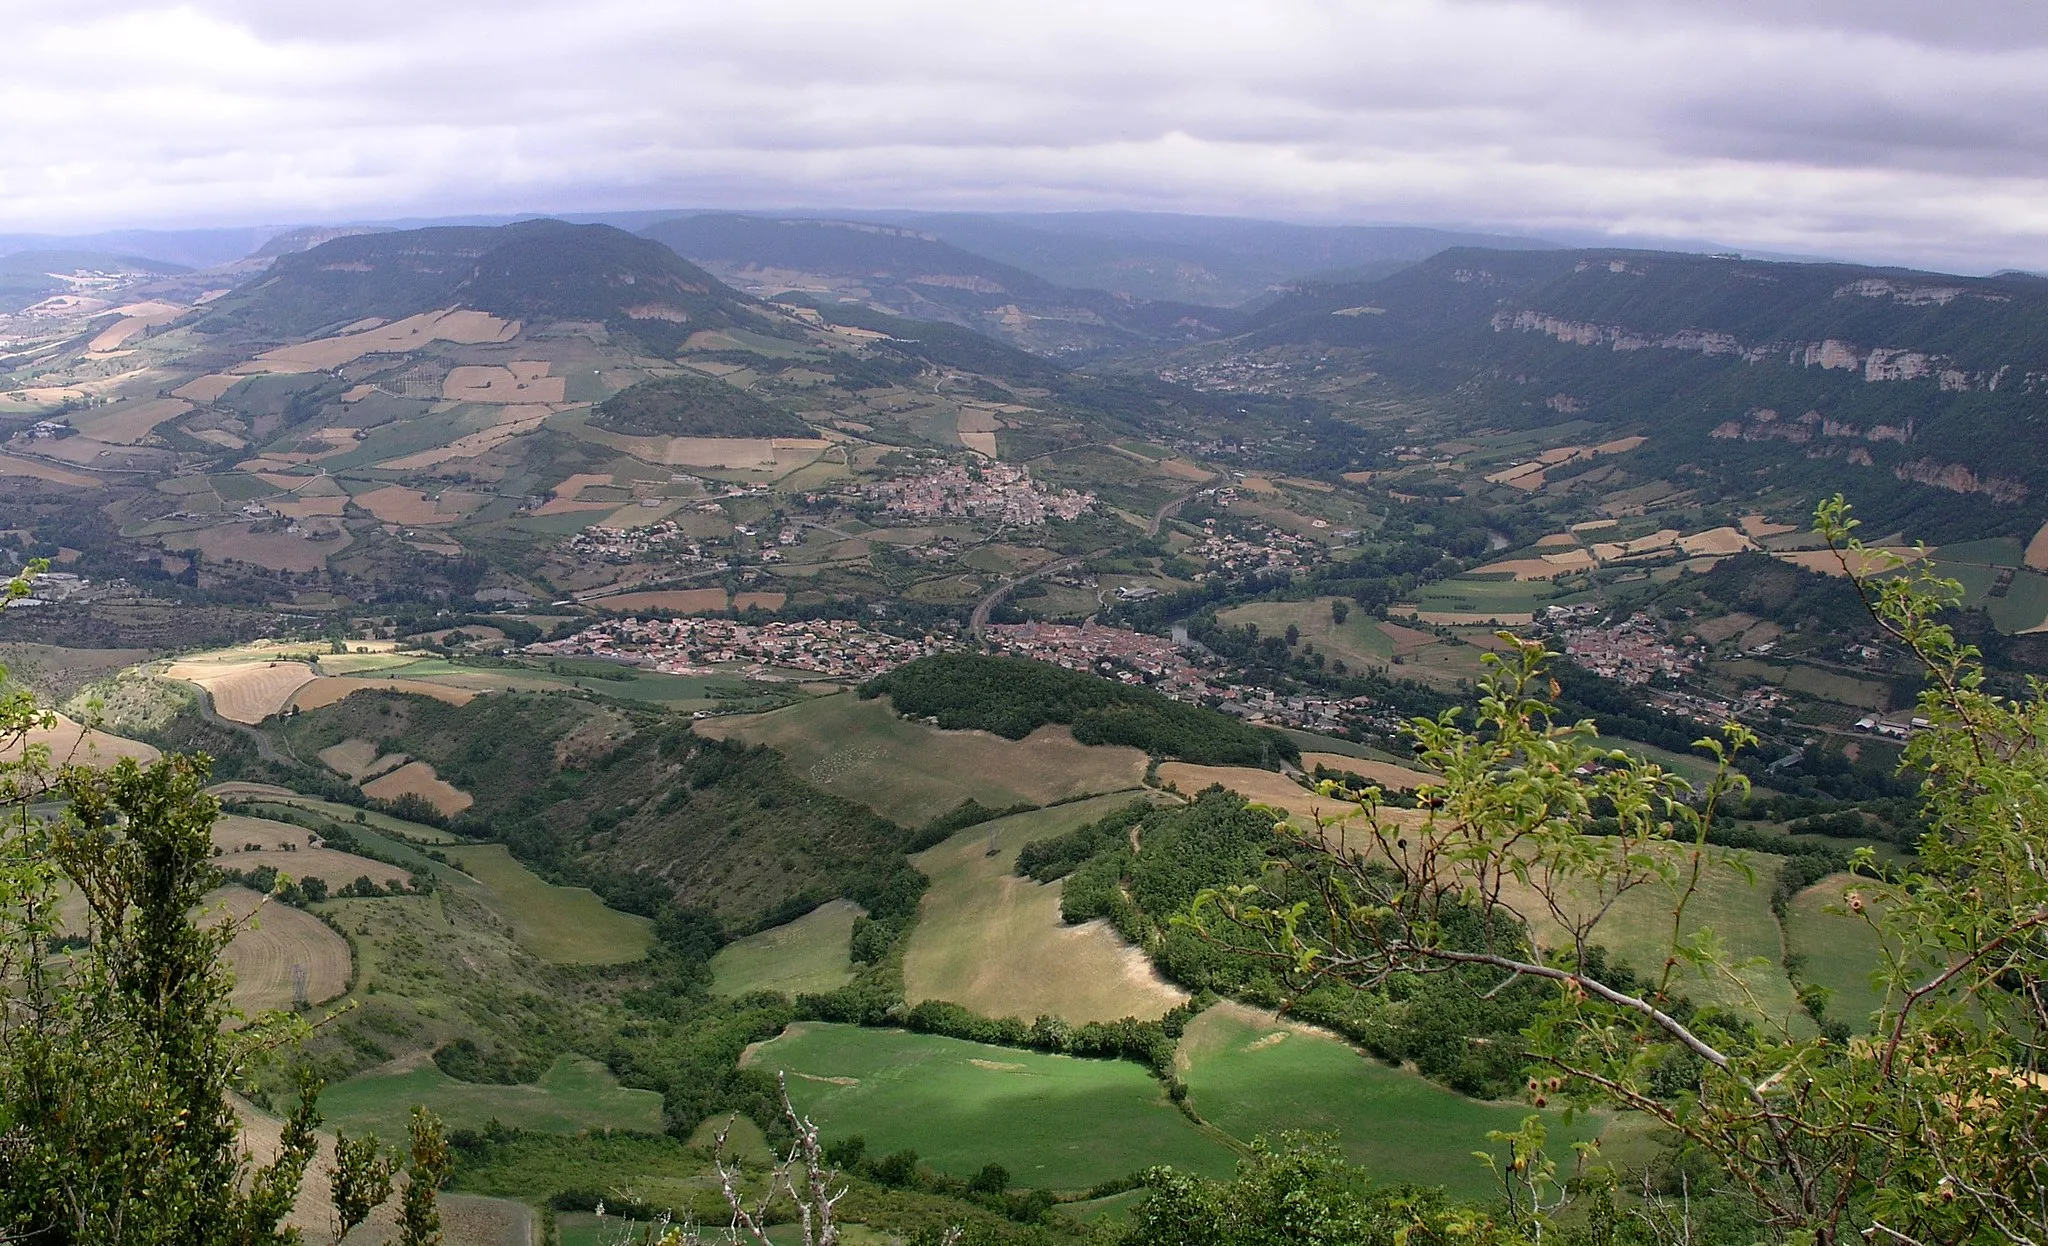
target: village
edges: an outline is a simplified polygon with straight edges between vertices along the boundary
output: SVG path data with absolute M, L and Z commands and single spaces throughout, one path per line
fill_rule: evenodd
M 916 519 L 961 518 L 992 520 L 1007 526 L 1036 526 L 1053 519 L 1072 521 L 1089 512 L 1096 504 L 1095 494 L 1041 485 L 1031 479 L 1027 466 L 994 462 L 974 465 L 948 465 L 926 475 L 900 478 L 867 486 L 863 493 L 869 500 L 880 502 L 887 513 Z
M 847 620 L 830 620 L 749 624 L 720 618 L 678 617 L 651 620 L 623 619 L 596 623 L 562 640 L 528 645 L 524 652 L 548 656 L 578 656 L 629 662 L 668 674 L 706 675 L 739 663 L 753 668 L 748 674 L 769 674 L 771 668 L 838 678 L 867 678 L 952 645 L 934 638 L 910 639 L 869 631 Z
M 1233 525 L 1234 531 L 1220 530 L 1217 519 L 1207 519 L 1202 522 L 1204 535 L 1182 553 L 1181 558 L 1206 565 L 1208 571 L 1197 576 L 1204 579 L 1209 572 L 1235 576 L 1265 569 L 1290 569 L 1312 565 L 1327 558 L 1327 548 L 1322 542 L 1277 529 L 1263 523 L 1243 522 Z M 1218 502 L 1224 504 L 1234 499 L 1234 490 L 1224 489 L 1215 493 Z

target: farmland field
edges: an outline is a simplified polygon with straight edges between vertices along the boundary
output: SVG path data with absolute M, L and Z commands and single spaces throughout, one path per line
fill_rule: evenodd
M 1043 727 L 1020 742 L 977 731 L 944 732 L 896 716 L 885 698 L 866 700 L 844 693 L 760 715 L 707 719 L 696 726 L 699 733 L 766 744 L 787 755 L 801 776 L 826 790 L 866 803 L 881 815 L 915 826 L 971 797 L 995 809 L 1021 803 L 1039 804 L 1140 786 L 1146 757 L 1133 748 L 1080 746 L 1063 727 Z
M 53 763 L 76 762 L 80 764 L 108 765 L 121 758 L 133 758 L 146 764 L 160 757 L 159 750 L 148 744 L 85 726 L 62 715 L 57 715 L 51 728 L 37 727 L 26 732 L 20 740 L 0 749 L 0 760 L 11 760 L 21 756 L 25 748 L 46 747 Z
M 791 993 L 831 991 L 851 980 L 853 971 L 849 956 L 849 942 L 854 920 L 861 912 L 860 907 L 844 900 L 834 900 L 789 923 L 739 939 L 719 950 L 710 963 L 716 991 L 733 996 L 755 990 L 773 990 Z
M 335 704 L 358 691 L 403 692 L 429 696 L 453 704 L 465 704 L 476 696 L 474 692 L 425 681 L 410 679 L 383 679 L 354 676 L 331 677 L 321 676 L 297 690 L 290 703 L 302 710 L 316 709 Z
M 252 725 L 283 709 L 303 686 L 317 679 L 311 667 L 300 661 L 283 658 L 266 659 L 260 652 L 227 651 L 173 662 L 163 671 L 167 677 L 192 683 L 209 691 L 219 717 Z
M 1059 908 L 1060 884 L 1042 884 L 1014 875 L 1016 857 L 1023 844 L 1065 832 L 1143 796 L 1133 792 L 1021 814 L 966 829 L 913 859 L 932 882 L 904 955 L 905 1000 L 945 999 L 991 1016 L 1058 1016 L 1072 1023 L 1158 1017 L 1185 999 L 1185 994 L 1160 978 L 1140 950 L 1125 943 L 1105 921 L 1063 926 Z
M 405 795 L 417 796 L 425 800 L 443 815 L 453 817 L 474 803 L 473 797 L 441 779 L 427 762 L 410 761 L 362 785 L 363 794 L 381 800 L 393 800 Z
M 533 1085 L 472 1084 L 454 1080 L 424 1059 L 409 1068 L 374 1070 L 326 1088 L 319 1105 L 330 1126 L 356 1133 L 373 1129 L 385 1138 L 403 1138 L 411 1105 L 422 1104 L 441 1117 L 450 1129 L 480 1128 L 494 1119 L 511 1127 L 570 1134 L 585 1129 L 610 1129 L 655 1132 L 661 1128 L 661 1096 L 650 1091 L 626 1089 L 595 1059 L 565 1054 Z
M 1018 1186 L 1075 1190 L 1153 1164 L 1169 1164 L 1184 1171 L 1220 1177 L 1232 1171 L 1238 1154 L 1230 1145 L 1196 1127 L 1175 1109 L 1155 1079 L 1134 1063 L 1049 1055 L 908 1032 L 800 1022 L 749 1053 L 752 1066 L 789 1074 L 789 1092 L 799 1111 L 814 1117 L 828 1137 L 863 1134 L 871 1155 L 911 1149 L 937 1170 L 966 1177 L 992 1161 L 1006 1166 Z
M 1404 1181 L 1445 1185 L 1455 1194 L 1479 1199 L 1498 1192 L 1496 1183 L 1471 1153 L 1489 1149 L 1487 1131 L 1514 1129 L 1534 1108 L 1468 1099 L 1414 1074 L 1365 1057 L 1334 1036 L 1277 1019 L 1273 1014 L 1226 1002 L 1204 1012 L 1189 1025 L 1178 1055 L 1194 1108 L 1203 1119 L 1244 1140 L 1299 1130 L 1334 1133 L 1347 1157 L 1382 1182 Z M 1558 1133 L 1583 1138 L 1588 1131 L 1563 1129 L 1552 1119 L 1553 1139 L 1563 1149 Z
M 483 885 L 485 903 L 512 928 L 516 942 L 544 960 L 567 964 L 608 964 L 634 961 L 645 954 L 652 938 L 649 919 L 607 908 L 591 890 L 548 884 L 512 858 L 502 845 L 482 845 L 447 851 L 448 859 Z
M 255 892 L 243 887 L 224 887 L 207 895 L 207 907 L 222 909 L 224 918 L 240 921 L 261 910 L 255 925 L 238 933 L 222 956 L 235 978 L 231 1002 L 246 1013 L 293 1007 L 296 992 L 295 969 L 304 971 L 306 1000 L 315 1003 L 336 997 L 347 988 L 351 965 L 350 949 L 343 937 L 306 912 L 275 902 L 267 903 Z

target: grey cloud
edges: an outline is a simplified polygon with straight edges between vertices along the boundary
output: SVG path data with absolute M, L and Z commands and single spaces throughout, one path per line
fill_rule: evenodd
M 1934 6 L 1890 0 L 1769 5 L 1747 1 L 1556 0 L 1516 4 L 1445 0 L 1094 2 L 1047 0 L 1028 8 L 878 0 L 857 7 L 818 0 L 544 3 L 533 0 L 362 0 L 341 7 L 210 0 L 179 6 L 99 1 L 15 19 L 16 56 L 0 85 L 10 142 L 0 149 L 0 227 L 45 229 L 553 208 L 841 203 L 849 206 L 1154 207 L 1323 219 L 1398 220 L 1717 238 L 1739 245 L 1976 267 L 2048 262 L 2048 8 L 1977 3 L 1941 22 Z

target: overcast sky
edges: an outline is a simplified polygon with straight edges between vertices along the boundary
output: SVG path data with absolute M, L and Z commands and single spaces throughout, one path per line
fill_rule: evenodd
M 175 5 L 108 0 L 0 0 L 8 51 L 0 86 L 0 229 L 75 232 L 121 227 L 277 223 L 463 213 L 788 205 L 1034 209 L 1120 207 L 1358 223 L 1409 222 L 1717 240 L 1735 246 L 1980 270 L 2048 267 L 2048 4 L 2038 0 L 1234 0 L 1035 0 L 1028 4 L 872 0 L 204 0 Z

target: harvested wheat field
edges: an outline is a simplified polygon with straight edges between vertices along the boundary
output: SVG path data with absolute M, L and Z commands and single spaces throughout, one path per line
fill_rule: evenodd
M 1753 539 L 1762 539 L 1768 537 L 1798 531 L 1798 525 L 1771 522 L 1761 512 L 1741 516 L 1739 523 L 1743 533 Z
M 703 589 L 656 591 L 620 594 L 591 600 L 585 603 L 609 611 L 627 612 L 657 610 L 679 613 L 699 613 L 721 611 L 727 609 L 728 599 L 725 589 Z
M 504 366 L 468 365 L 453 368 L 443 382 L 442 398 L 452 401 L 511 404 L 556 403 L 565 401 L 566 378 L 547 376 L 549 365 L 546 361 L 514 361 Z
M 1569 532 L 1546 534 L 1535 543 L 1538 548 L 1576 547 L 1579 543 L 1577 537 Z
M 2023 562 L 2026 567 L 2033 570 L 2048 572 L 2048 524 L 2044 524 L 2042 528 L 2033 536 L 2026 548 L 2023 557 Z
M 282 904 L 269 902 L 252 890 L 239 886 L 222 888 L 210 893 L 206 901 L 211 920 L 247 921 L 253 913 L 256 927 L 243 929 L 226 947 L 223 958 L 236 977 L 231 1002 L 246 1013 L 292 1007 L 297 997 L 295 969 L 303 973 L 305 1001 L 316 1004 L 345 992 L 350 974 L 350 953 L 346 940 L 312 915 Z
M 1826 549 L 1802 551 L 1778 552 L 1774 556 L 1781 560 L 1811 571 L 1834 576 L 1849 574 L 1863 576 L 1890 570 L 1893 556 L 1901 563 L 1910 563 L 1920 558 L 1920 552 L 1910 547 L 1872 547 L 1856 557 Z
M 733 609 L 744 610 L 757 606 L 764 610 L 773 611 L 780 610 L 787 600 L 787 594 L 779 592 L 743 592 L 735 595 L 733 599 Z
M 215 865 L 224 869 L 251 871 L 267 867 L 294 880 L 318 878 L 334 891 L 364 876 L 381 886 L 407 886 L 410 880 L 410 870 L 330 848 L 301 848 L 296 850 L 227 851 L 212 860 Z
M 131 758 L 144 763 L 153 762 L 161 756 L 158 750 L 147 744 L 85 726 L 60 714 L 52 727 L 30 730 L 21 742 L 0 750 L 0 761 L 19 760 L 26 748 L 46 747 L 53 762 L 106 765 L 122 758 Z
M 229 523 L 165 539 L 164 547 L 179 551 L 198 550 L 208 562 L 239 562 L 281 571 L 308 572 L 323 569 L 328 557 L 346 548 L 352 541 L 347 531 L 337 529 L 334 535 L 318 541 L 280 531 L 256 532 L 247 523 Z
M 291 703 L 301 710 L 317 709 L 334 704 L 359 691 L 373 691 L 425 695 L 456 705 L 465 704 L 476 696 L 477 692 L 419 680 L 403 679 L 381 679 L 347 676 L 319 676 L 298 690 Z
M 238 814 L 224 814 L 215 822 L 212 833 L 214 847 L 223 855 L 239 853 L 293 850 L 311 847 L 319 840 L 317 835 L 303 827 L 262 818 Z
M 207 374 L 194 379 L 172 391 L 173 395 L 196 403 L 209 404 L 216 402 L 244 378 L 225 374 Z
M 187 659 L 171 663 L 163 673 L 168 677 L 196 684 L 212 695 L 216 714 L 231 721 L 254 724 L 282 710 L 300 688 L 318 678 L 311 667 L 301 662 L 284 660 L 253 661 L 246 657 L 235 657 Z
M 1326 815 L 1347 813 L 1353 806 L 1316 795 L 1282 774 L 1248 767 L 1202 766 L 1181 762 L 1168 762 L 1160 764 L 1157 773 L 1162 783 L 1171 783 L 1182 795 L 1192 796 L 1214 784 L 1219 784 L 1251 801 L 1307 816 L 1318 810 Z
M 501 406 L 499 420 L 488 428 L 456 438 L 444 446 L 385 461 L 377 466 L 394 470 L 415 470 L 435 466 L 448 460 L 479 457 L 518 437 L 536 431 L 555 410 L 551 406 L 522 404 Z
M 149 435 L 157 425 L 185 414 L 193 410 L 192 404 L 177 398 L 161 398 L 137 402 L 122 402 L 98 409 L 76 419 L 76 424 L 81 434 L 110 444 L 129 445 L 140 441 Z
M 446 524 L 454 522 L 460 516 L 442 513 L 436 503 L 420 491 L 396 485 L 391 485 L 356 496 L 354 500 L 357 505 L 384 522 L 413 526 Z
M 1755 544 L 1749 537 L 1735 528 L 1724 526 L 1680 538 L 1677 543 L 1681 551 L 1689 555 L 1725 556 L 1756 549 Z
M 188 309 L 178 305 L 158 302 L 129 305 L 115 310 L 124 317 L 100 332 L 87 344 L 87 350 L 95 353 L 113 351 L 150 329 L 160 327 L 174 320 Z
M 266 500 L 265 504 L 287 517 L 300 520 L 323 517 L 338 518 L 344 514 L 348 499 L 343 495 L 297 497 L 286 501 Z
M 1440 782 L 1442 776 L 1390 763 L 1329 753 L 1304 752 L 1300 759 L 1304 770 L 1312 774 L 1319 765 L 1336 772 L 1349 772 L 1385 789 L 1409 791 L 1421 786 Z
M 407 353 L 439 340 L 469 345 L 510 341 L 519 331 L 519 321 L 508 322 L 478 311 L 449 311 L 424 313 L 363 331 L 276 348 L 232 369 L 236 374 L 291 373 L 332 370 L 370 353 Z
M 362 777 L 382 753 L 375 742 L 358 737 L 354 737 L 318 751 L 317 758 L 325 765 L 353 781 Z
M 0 454 L 0 475 L 30 477 L 72 487 L 87 488 L 103 488 L 103 482 L 93 476 L 38 461 Z
M 426 800 L 445 816 L 455 816 L 474 803 L 473 797 L 438 777 L 431 765 L 422 761 L 411 761 L 362 786 L 364 794 L 379 800 L 393 800 L 404 795 L 414 795 Z

